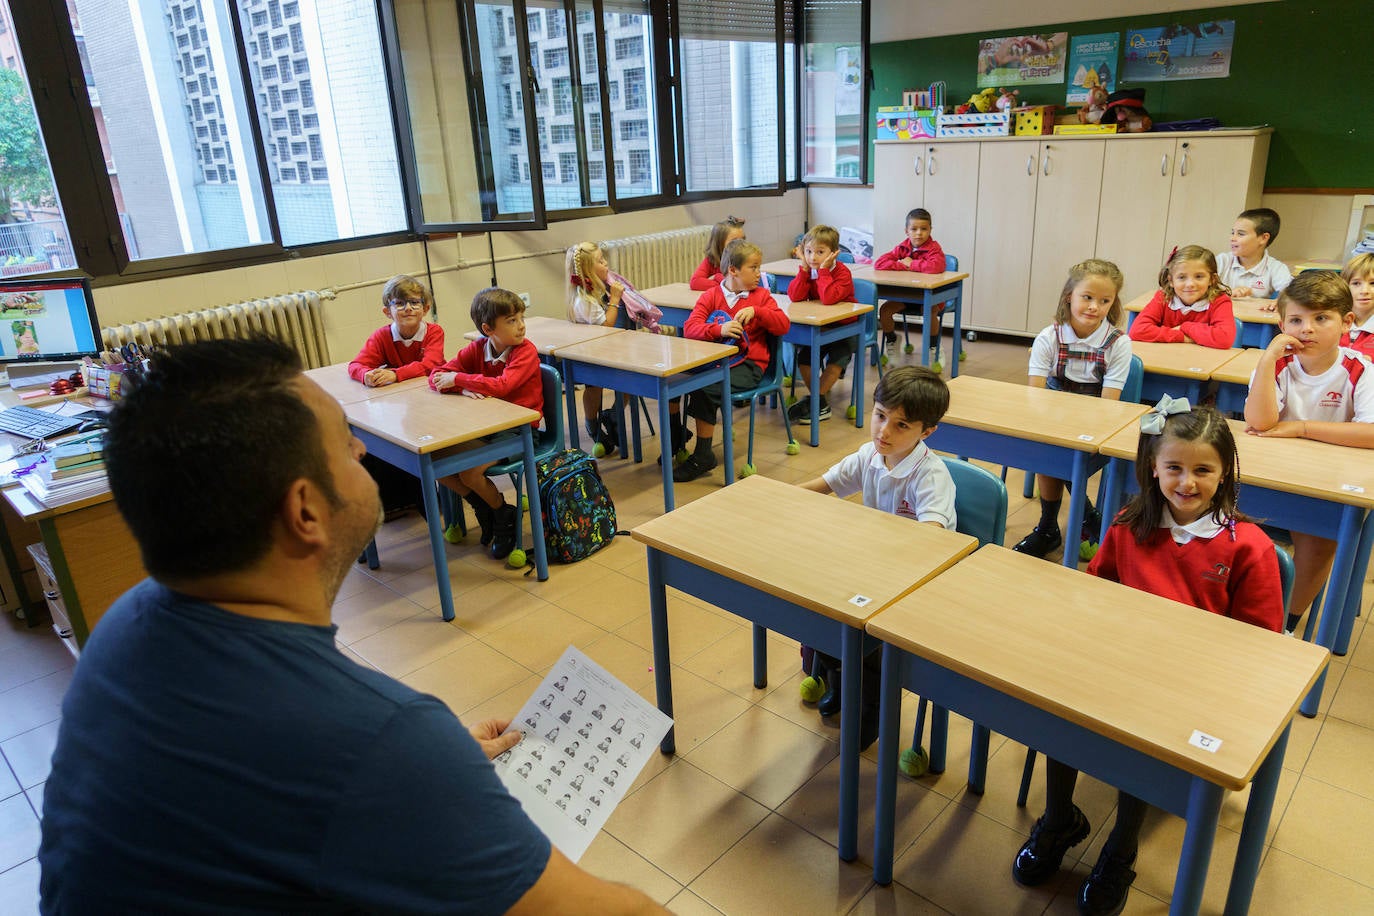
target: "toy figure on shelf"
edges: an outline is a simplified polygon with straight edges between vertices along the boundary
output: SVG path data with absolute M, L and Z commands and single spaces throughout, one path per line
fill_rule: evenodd
M 995 104 L 996 109 L 1000 112 L 1006 112 L 1016 107 L 1019 94 L 1019 90 L 1011 90 L 1003 88 L 999 90 L 1000 95 Z
M 1098 124 L 1102 121 L 1108 102 L 1108 93 L 1100 85 L 1094 85 L 1089 90 L 1089 98 L 1078 110 L 1077 117 L 1080 124 Z
M 993 109 L 997 96 L 997 89 L 987 88 L 971 96 L 969 100 L 955 109 L 957 114 L 980 113 L 987 113 Z
M 1115 91 L 1108 98 L 1102 118 L 1107 124 L 1116 123 L 1118 131 L 1127 133 L 1148 132 L 1152 126 L 1152 120 L 1144 106 L 1145 89 L 1132 89 Z

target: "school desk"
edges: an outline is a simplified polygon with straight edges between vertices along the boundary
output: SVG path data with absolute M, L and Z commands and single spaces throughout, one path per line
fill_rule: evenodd
M 766 687 L 766 630 L 773 630 L 841 659 L 840 800 L 839 856 L 848 862 L 856 857 L 861 660 L 865 643 L 864 622 L 873 614 L 972 552 L 977 539 L 756 475 L 634 528 L 631 536 L 646 545 L 658 707 L 671 718 L 673 705 L 666 591 L 669 585 L 753 622 L 755 687 Z M 670 729 L 659 747 L 667 755 L 675 752 L 675 731 Z M 825 538 L 825 532 L 843 532 L 843 538 Z
M 954 352 L 950 362 L 951 379 L 959 375 L 959 353 L 962 337 L 962 300 L 963 280 L 969 277 L 967 272 L 948 271 L 938 274 L 927 274 L 898 270 L 876 270 L 867 265 L 854 265 L 851 270 L 853 277 L 875 283 L 879 299 L 886 299 L 919 305 L 923 319 L 922 330 L 921 365 L 928 365 L 936 324 L 933 317 L 935 306 L 942 304 L 953 313 Z
M 1233 299 L 1233 317 L 1242 321 L 1236 346 L 1264 348 L 1277 332 L 1278 318 L 1277 312 L 1264 307 L 1265 302 L 1272 305 L 1274 300 L 1243 298 L 1245 299 Z M 1154 295 L 1153 291 L 1141 295 L 1125 304 L 1128 330 L 1138 313 L 1142 311 Z
M 1225 413 L 1243 413 L 1245 402 L 1248 396 L 1249 381 L 1260 359 L 1265 351 L 1260 348 L 1249 348 L 1241 350 L 1231 349 L 1232 358 L 1212 372 L 1212 380 L 1218 383 L 1215 408 Z
M 896 763 L 904 736 L 898 730 L 902 687 L 1187 820 L 1170 913 L 1198 912 L 1224 793 L 1251 787 L 1225 911 L 1244 914 L 1250 902 L 1294 710 L 1328 664 L 1328 653 L 1318 647 L 1108 581 L 1057 567 L 990 544 L 868 619 L 866 632 L 883 642 L 882 702 L 873 879 L 884 886 L 892 881 Z M 970 781 L 981 792 L 981 776 L 971 758 Z M 1004 852 L 1008 868 L 1017 850 L 1013 843 Z
M 348 363 L 344 362 L 308 370 L 303 375 L 315 382 L 329 395 L 341 405 L 357 403 L 391 395 L 414 388 L 426 388 L 428 385 L 427 376 L 422 376 L 379 387 L 369 387 L 351 378 L 348 374 Z
M 1239 508 L 1247 514 L 1274 525 L 1337 540 L 1337 546 L 1315 641 L 1340 656 L 1345 654 L 1362 593 L 1374 524 L 1367 523 L 1367 512 L 1374 507 L 1374 464 L 1368 451 L 1304 439 L 1265 438 L 1246 434 L 1244 421 L 1229 420 L 1236 443 L 1240 482 Z M 1138 424 L 1123 429 L 1102 443 L 1102 454 L 1110 459 L 1100 495 L 1104 522 L 1114 516 L 1133 471 L 1139 436 Z M 1324 680 L 1320 678 L 1301 709 L 1305 716 L 1315 715 Z
M 623 333 L 605 336 L 563 348 L 557 354 L 564 364 L 566 386 L 570 388 L 576 384 L 593 385 L 636 396 L 655 398 L 658 404 L 660 445 L 670 441 L 669 403 L 672 399 L 719 381 L 723 385 L 720 435 L 724 450 L 723 469 L 727 485 L 734 482 L 732 429 L 733 424 L 730 400 L 729 359 L 739 351 L 735 346 L 671 336 L 639 333 Z M 672 448 L 665 450 L 661 466 L 663 482 L 665 511 L 672 511 L 674 503 Z M 634 460 L 641 460 L 638 411 L 632 409 Z M 625 429 L 622 410 L 620 429 Z M 621 399 L 617 399 L 617 410 L 623 406 Z
M 1130 341 L 1132 354 L 1141 357 L 1145 372 L 1141 398 L 1143 403 L 1154 404 L 1166 393 L 1174 397 L 1185 397 L 1193 404 L 1199 403 L 1209 380 L 1215 370 L 1234 358 L 1238 351 L 1234 349 L 1216 349 L 1192 343 L 1166 343 Z
M 440 394 L 425 386 L 343 406 L 348 421 L 371 454 L 419 478 L 423 495 L 443 619 L 455 619 L 443 530 L 444 525 L 435 488 L 437 479 L 462 470 L 505 459 L 514 451 L 517 441 L 523 453 L 525 480 L 537 481 L 531 423 L 539 419 L 536 411 L 495 398 L 474 399 L 458 394 Z M 537 576 L 541 582 L 549 578 L 537 485 L 524 488 L 528 497 Z M 518 436 L 501 436 L 487 443 L 480 439 L 511 431 Z
M 660 324 L 681 328 L 703 291 L 692 290 L 687 282 L 676 282 L 639 291 L 641 295 L 661 310 Z
M 535 346 L 543 361 L 559 370 L 563 376 L 567 421 L 567 431 L 572 448 L 580 450 L 579 425 L 574 387 L 570 384 L 557 356 L 559 350 L 571 345 L 614 334 L 624 333 L 623 329 L 598 325 L 579 324 L 559 319 L 542 316 L 528 316 L 526 320 L 526 336 Z M 472 341 L 483 338 L 479 330 L 465 332 L 465 340 Z
M 1066 480 L 1070 485 L 1064 566 L 1077 567 L 1076 535 L 1082 525 L 1088 477 L 1106 463 L 1097 453 L 1101 442 L 1128 424 L 1135 423 L 1147 407 L 1126 403 L 970 376 L 950 380 L 950 407 L 927 443 L 930 447 L 946 453 L 985 460 Z

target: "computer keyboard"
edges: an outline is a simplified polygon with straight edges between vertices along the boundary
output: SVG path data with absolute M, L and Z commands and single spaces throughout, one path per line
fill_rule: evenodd
M 77 428 L 83 421 L 78 417 L 60 415 L 30 407 L 14 406 L 0 411 L 0 432 L 5 432 L 32 439 L 48 438 Z

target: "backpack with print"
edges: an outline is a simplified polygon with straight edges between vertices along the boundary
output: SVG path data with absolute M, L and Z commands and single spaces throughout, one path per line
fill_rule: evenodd
M 612 500 L 599 474 L 595 460 L 589 455 L 579 450 L 566 450 L 537 463 L 538 482 L 543 528 L 549 562 L 572 563 L 585 558 L 610 543 L 617 533 L 616 515 Z

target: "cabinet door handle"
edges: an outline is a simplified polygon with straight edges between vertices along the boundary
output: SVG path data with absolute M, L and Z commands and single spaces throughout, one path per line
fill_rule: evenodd
M 932 152 L 927 159 L 927 175 L 930 176 L 936 174 L 936 161 Z
M 1028 176 L 1033 176 L 1034 168 L 1033 163 L 1034 159 L 1034 155 L 1029 155 L 1027 160 L 1026 169 Z
M 1180 169 L 1179 171 L 1180 177 L 1185 177 L 1187 173 L 1189 154 L 1189 145 L 1185 142 L 1182 146 L 1182 154 L 1180 158 Z
M 1167 171 L 1168 159 L 1167 154 L 1161 156 L 1161 162 L 1160 171 L 1161 177 L 1167 177 Z
M 922 158 L 919 154 L 913 159 L 913 173 L 918 176 L 922 174 L 921 168 Z
M 1051 157 L 1047 151 L 1043 161 L 1042 172 L 1043 176 L 1049 176 L 1051 172 Z

